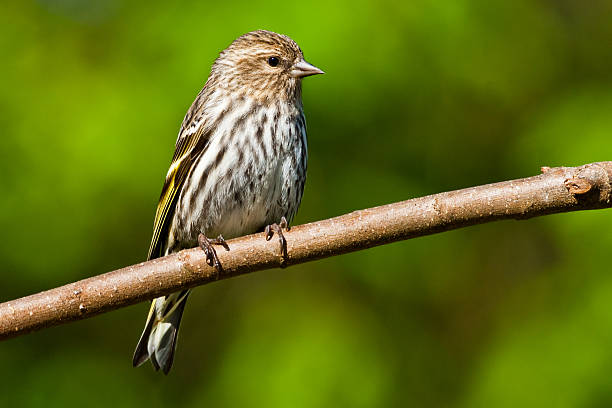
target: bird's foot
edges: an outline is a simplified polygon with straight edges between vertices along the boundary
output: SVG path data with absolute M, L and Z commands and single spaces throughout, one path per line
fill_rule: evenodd
M 217 270 L 216 278 L 218 279 L 223 269 L 221 264 L 219 260 L 215 249 L 212 245 L 221 245 L 227 251 L 231 250 L 230 249 L 224 238 L 220 235 L 214 239 L 207 238 L 203 233 L 200 233 L 198 237 L 198 242 L 200 247 L 204 252 L 206 257 L 206 261 L 208 265 L 212 266 Z
M 288 259 L 287 246 L 287 242 L 284 236 L 283 232 L 283 228 L 287 231 L 291 230 L 290 229 L 287 219 L 283 216 L 280 221 L 280 223 L 276 223 L 272 224 L 266 226 L 264 231 L 266 240 L 268 241 L 272 238 L 275 233 L 278 235 L 280 247 L 281 262 L 280 266 L 281 268 L 285 267 Z

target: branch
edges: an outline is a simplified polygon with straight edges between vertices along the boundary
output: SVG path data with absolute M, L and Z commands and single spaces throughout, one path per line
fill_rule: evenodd
M 334 218 L 295 227 L 285 234 L 288 244 L 288 258 L 285 263 L 279 256 L 278 240 L 266 241 L 262 233 L 246 236 L 228 241 L 231 251 L 217 251 L 224 270 L 219 274 L 207 264 L 203 252 L 198 248 L 185 250 L 165 257 L 131 266 L 32 295 L 0 304 L 0 339 L 5 339 L 48 327 L 86 318 L 176 291 L 251 272 L 302 263 L 398 241 L 483 223 L 506 219 L 523 219 L 555 213 L 612 207 L 612 161 L 589 164 L 579 167 L 542 168 L 543 174 L 533 177 L 497 183 L 437 194 L 373 208 L 357 211 Z

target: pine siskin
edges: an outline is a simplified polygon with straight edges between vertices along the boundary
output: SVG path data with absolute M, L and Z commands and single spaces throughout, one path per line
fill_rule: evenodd
M 148 260 L 200 244 L 209 263 L 221 269 L 213 244 L 219 244 L 229 250 L 222 236 L 230 238 L 265 230 L 267 239 L 277 232 L 286 257 L 286 248 L 282 231 L 293 218 L 301 201 L 306 174 L 307 158 L 306 127 L 301 98 L 301 78 L 324 72 L 305 61 L 298 45 L 287 36 L 261 30 L 242 35 L 223 51 L 213 64 L 209 78 L 187 113 L 180 128 L 173 158 L 163 187 L 154 222 L 154 230 Z M 172 365 L 180 321 L 190 289 L 153 299 L 144 330 L 134 353 L 133 364 L 138 366 L 150 359 L 155 369 L 168 373 Z

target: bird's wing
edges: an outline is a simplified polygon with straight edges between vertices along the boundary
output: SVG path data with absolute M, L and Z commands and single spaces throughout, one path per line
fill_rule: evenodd
M 194 111 L 201 107 L 200 94 L 188 112 L 184 120 L 176 143 L 175 152 L 163 186 L 154 221 L 154 231 L 147 259 L 152 259 L 163 256 L 167 243 L 169 230 L 174 213 L 177 201 L 185 181 L 199 155 L 204 151 L 208 143 L 210 132 L 206 131 L 205 119 L 197 119 Z

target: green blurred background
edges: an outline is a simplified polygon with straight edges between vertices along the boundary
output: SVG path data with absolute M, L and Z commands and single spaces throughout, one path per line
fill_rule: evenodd
M 296 225 L 368 207 L 443 191 L 537 174 L 540 166 L 575 165 L 612 158 L 612 1 L 561 0 L 362 2 L 208 2 L 43 0 L 0 3 L 0 233 L 0 300 L 5 301 L 144 260 L 148 248 L 154 211 L 182 116 L 204 83 L 215 56 L 240 34 L 260 27 L 287 34 L 300 44 L 308 60 L 328 73 L 304 81 L 304 102 L 309 128 L 309 175 Z M 612 406 L 612 212 L 603 210 L 478 226 L 280 270 L 262 272 L 198 288 L 187 306 L 174 368 L 167 378 L 146 366 L 133 370 L 130 358 L 149 307 L 143 304 L 0 343 L 0 406 L 32 406 L 343 407 L 430 406 L 477 407 L 595 407 Z

